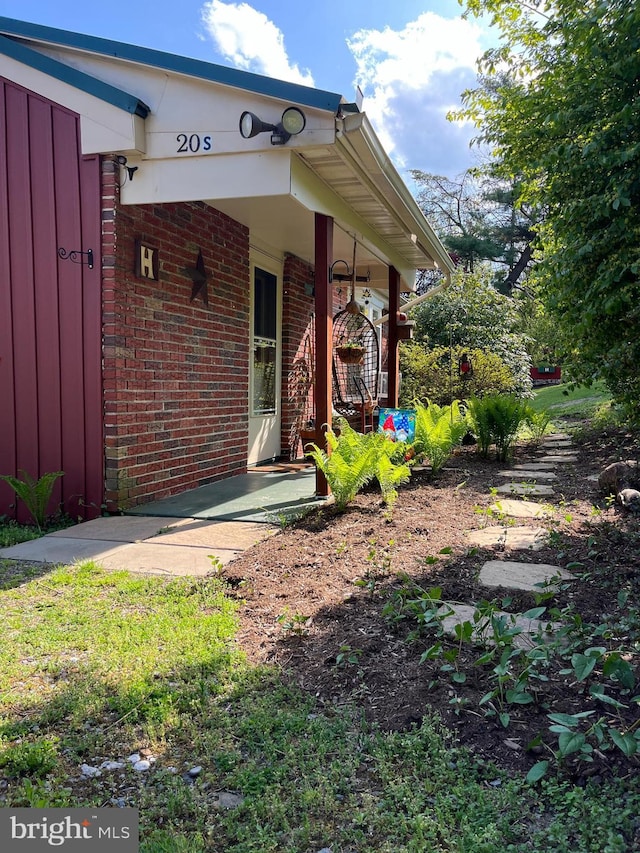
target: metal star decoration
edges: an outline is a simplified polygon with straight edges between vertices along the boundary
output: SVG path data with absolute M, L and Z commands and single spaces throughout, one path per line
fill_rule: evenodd
M 193 302 L 196 296 L 200 293 L 204 304 L 208 306 L 208 290 L 207 286 L 208 278 L 205 268 L 201 249 L 200 248 L 197 258 L 195 267 L 188 267 L 183 269 L 184 274 L 191 278 L 193 283 L 190 301 Z

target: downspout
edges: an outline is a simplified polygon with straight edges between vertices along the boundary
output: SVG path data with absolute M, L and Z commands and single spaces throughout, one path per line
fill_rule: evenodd
M 446 275 L 446 281 L 432 288 L 424 294 L 421 295 L 409 301 L 402 306 L 401 306 L 403 310 L 412 308 L 431 298 L 446 289 L 450 283 L 450 277 L 448 273 Z M 389 315 L 387 314 L 371 322 L 376 326 L 381 325 L 389 321 Z

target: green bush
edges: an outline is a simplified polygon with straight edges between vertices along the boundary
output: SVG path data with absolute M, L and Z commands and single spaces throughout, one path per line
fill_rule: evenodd
M 402 346 L 400 350 L 400 369 L 402 376 L 400 391 L 400 407 L 412 407 L 413 400 L 429 400 L 439 405 L 449 404 L 453 401 L 491 394 L 512 393 L 517 390 L 517 384 L 511 371 L 498 355 L 479 349 L 436 347 L 429 350 L 415 341 Z M 458 374 L 458 362 L 465 351 L 473 364 L 473 376 L 463 380 Z
M 499 461 L 503 462 L 507 460 L 510 454 L 511 448 L 520 427 L 532 413 L 528 402 L 514 395 L 490 395 L 482 398 L 474 397 L 468 401 L 468 414 L 478 442 L 478 449 L 481 455 L 488 456 L 490 447 L 493 443 L 496 448 L 496 456 Z

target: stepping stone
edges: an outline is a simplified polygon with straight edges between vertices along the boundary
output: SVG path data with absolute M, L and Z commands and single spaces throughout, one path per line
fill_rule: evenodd
M 544 436 L 544 441 L 571 441 L 572 439 L 570 435 L 563 433 L 551 433 Z
M 577 462 L 577 456 L 571 453 L 557 453 L 555 454 L 549 454 L 539 458 L 540 463 L 560 463 Z
M 451 636 L 456 637 L 456 626 L 468 622 L 474 626 L 472 641 L 477 645 L 489 647 L 494 644 L 491 627 L 489 620 L 481 617 L 478 622 L 474 622 L 474 618 L 477 611 L 473 606 L 454 603 L 444 603 L 438 612 L 443 616 L 442 623 L 443 631 Z M 536 619 L 526 619 L 520 614 L 509 614 L 502 611 L 496 611 L 495 616 L 504 617 L 508 620 L 507 624 L 511 627 L 517 626 L 522 632 L 513 638 L 513 645 L 527 650 L 536 645 L 533 637 L 543 630 L 548 637 L 553 636 L 553 626 L 549 634 L 544 630 L 549 626 L 548 622 Z
M 543 528 L 520 526 L 508 527 L 492 526 L 485 528 L 467 532 L 467 538 L 471 543 L 481 547 L 501 546 L 507 549 L 519 549 L 536 551 L 542 549 L 548 543 L 548 532 Z
M 499 476 L 514 478 L 520 478 L 524 481 L 549 480 L 557 479 L 557 475 L 550 471 L 526 469 L 519 470 L 511 469 L 498 472 Z
M 533 501 L 528 501 L 509 499 L 505 499 L 491 505 L 489 509 L 492 513 L 505 515 L 518 518 L 536 518 L 549 517 L 553 515 L 553 508 L 543 505 Z
M 558 578 L 562 581 L 575 580 L 575 575 L 557 566 L 549 564 L 540 564 L 509 561 L 492 560 L 486 562 L 481 569 L 479 577 L 480 583 L 489 587 L 501 587 L 531 591 L 541 591 L 537 585 L 551 582 L 551 578 Z M 554 580 L 553 584 L 558 582 Z
M 544 441 L 540 445 L 542 449 L 564 449 L 572 447 L 573 445 L 571 441 Z
M 496 491 L 502 494 L 515 494 L 527 496 L 549 496 L 554 494 L 553 487 L 546 485 L 533 485 L 522 483 L 516 483 L 512 483 L 499 486 Z
M 544 470 L 549 469 L 554 467 L 554 462 L 535 461 L 537 462 L 531 462 L 524 464 L 517 464 L 512 466 L 513 469 L 517 471 L 524 470 L 526 471 L 531 470 Z

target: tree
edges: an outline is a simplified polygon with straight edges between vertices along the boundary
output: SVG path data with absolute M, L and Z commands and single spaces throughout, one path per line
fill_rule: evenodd
M 459 270 L 453 275 L 451 285 L 412 309 L 411 315 L 416 321 L 414 341 L 425 348 L 448 347 L 455 349 L 477 349 L 495 355 L 507 368 L 511 377 L 510 390 L 527 391 L 531 389 L 530 370 L 531 363 L 527 350 L 528 338 L 520 331 L 521 323 L 517 301 L 499 292 L 493 287 L 491 270 L 485 265 L 472 274 Z
M 417 186 L 417 200 L 425 215 L 437 230 L 454 260 L 467 272 L 473 272 L 479 262 L 491 261 L 495 271 L 495 285 L 508 294 L 514 288 L 518 288 L 533 258 L 532 245 L 536 217 L 530 208 L 519 203 L 519 187 L 516 181 L 506 182 L 497 176 L 492 162 L 468 171 L 453 179 L 414 170 L 411 174 Z
M 505 179 L 517 176 L 523 180 L 523 199 L 546 210 L 544 223 L 537 228 L 543 256 L 535 271 L 547 309 L 562 329 L 565 345 L 565 367 L 573 379 L 589 384 L 600 377 L 636 416 L 640 416 L 640 122 L 640 7 L 636 0 L 460 0 L 470 14 L 488 13 L 502 34 L 503 46 L 484 55 L 480 68 L 487 79 L 499 82 L 464 93 L 462 115 L 480 127 L 479 139 L 491 146 Z

